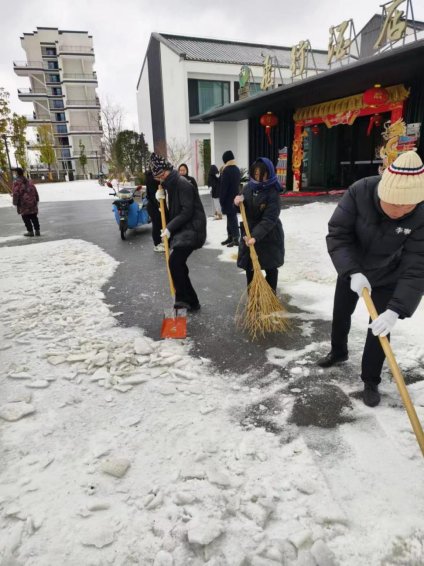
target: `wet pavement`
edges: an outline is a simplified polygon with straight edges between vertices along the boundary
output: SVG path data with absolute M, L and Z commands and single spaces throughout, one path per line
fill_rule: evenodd
M 189 259 L 190 276 L 202 306 L 200 311 L 188 315 L 188 335 L 192 354 L 211 360 L 211 380 L 214 371 L 245 377 L 245 384 L 263 391 L 263 400 L 260 408 L 251 405 L 239 418 L 242 424 L 264 427 L 277 433 L 281 431 L 274 417 L 282 414 L 278 392 L 288 393 L 292 397 L 290 423 L 303 426 L 333 427 L 347 420 L 351 401 L 336 384 L 340 381 L 350 380 L 353 389 L 360 380 L 351 381 L 352 367 L 349 362 L 345 367 L 333 368 L 325 374 L 319 373 L 313 362 L 325 352 L 312 352 L 280 368 L 268 363 L 266 349 L 301 350 L 311 342 L 325 342 L 328 338 L 330 327 L 329 321 L 306 320 L 304 312 L 302 318 L 293 317 L 291 329 L 285 335 L 270 335 L 253 343 L 236 329 L 234 318 L 235 310 L 245 287 L 245 275 L 233 263 L 218 261 L 218 250 L 203 249 L 194 252 Z M 110 200 L 40 203 L 41 239 L 24 239 L 2 243 L 10 246 L 31 245 L 40 241 L 76 238 L 94 243 L 120 262 L 113 276 L 104 287 L 105 299 L 122 327 L 141 326 L 149 338 L 159 339 L 164 309 L 171 309 L 173 302 L 169 293 L 163 254 L 154 253 L 150 226 L 144 226 L 134 231 L 129 231 L 127 241 L 122 241 L 112 213 Z M 23 223 L 14 208 L 0 208 L 0 237 L 19 235 L 25 231 Z M 295 392 L 289 389 L 294 377 L 289 371 L 299 363 L 304 363 L 310 374 L 301 379 L 296 378 Z M 282 208 L 303 205 L 315 200 L 309 197 L 282 199 Z M 306 321 L 312 326 L 312 336 L 302 336 L 301 326 Z M 202 197 L 207 215 L 211 215 L 210 199 L 208 195 Z M 281 299 L 293 314 L 297 310 L 289 305 L 290 297 L 282 295 Z M 338 202 L 339 196 L 320 197 L 320 202 Z M 222 222 L 222 231 L 225 238 L 225 222 Z

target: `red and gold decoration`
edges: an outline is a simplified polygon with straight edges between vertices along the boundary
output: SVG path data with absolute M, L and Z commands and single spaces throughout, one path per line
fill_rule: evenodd
M 318 124 L 314 124 L 311 128 L 311 131 L 314 136 L 317 136 L 319 133 L 319 128 Z
M 301 187 L 301 172 L 303 156 L 303 139 L 305 127 L 310 127 L 313 134 L 315 126 L 323 123 L 329 128 L 340 125 L 352 125 L 357 117 L 370 116 L 370 122 L 368 128 L 369 135 L 373 127 L 381 125 L 381 113 L 390 113 L 390 122 L 393 124 L 403 117 L 404 103 L 409 94 L 409 90 L 402 84 L 391 86 L 384 88 L 377 84 L 363 92 L 349 97 L 337 99 L 299 109 L 294 113 L 295 131 L 292 152 L 292 167 L 294 178 L 294 190 L 298 191 Z
M 265 127 L 265 132 L 268 138 L 268 141 L 270 145 L 272 145 L 271 132 L 273 127 L 277 126 L 278 122 L 278 117 L 271 112 L 267 112 L 267 113 L 262 115 L 260 118 L 260 124 Z
M 387 103 L 389 99 L 389 93 L 386 89 L 381 87 L 381 85 L 377 84 L 367 90 L 363 94 L 363 102 L 364 106 L 367 106 L 372 108 L 376 108 Z

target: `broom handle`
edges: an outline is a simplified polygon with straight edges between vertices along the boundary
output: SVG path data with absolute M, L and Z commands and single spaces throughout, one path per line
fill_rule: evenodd
M 164 235 L 163 241 L 165 250 L 165 254 L 168 277 L 171 295 L 173 298 L 175 295 L 175 288 L 173 282 L 172 277 L 169 266 L 169 254 L 170 256 L 169 247 L 169 243 L 168 238 Z M 160 210 L 161 218 L 162 229 L 164 230 L 166 227 L 165 204 L 165 199 L 159 199 Z
M 403 403 L 407 412 L 414 432 L 424 457 L 424 433 L 414 407 L 411 400 L 401 372 L 394 355 L 389 341 L 387 337 L 378 336 L 382 347 L 399 391 Z M 374 320 L 379 317 L 371 297 L 367 288 L 363 288 L 362 295 L 370 315 L 371 319 Z
M 247 238 L 250 239 L 251 235 L 247 219 L 244 203 L 240 201 L 239 205 L 244 227 L 246 234 Z M 260 271 L 260 266 L 259 261 L 254 245 L 248 246 L 254 270 L 259 269 Z

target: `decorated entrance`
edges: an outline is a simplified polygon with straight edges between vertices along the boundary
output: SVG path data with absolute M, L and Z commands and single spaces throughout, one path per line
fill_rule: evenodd
M 334 187 L 346 185 L 352 181 L 348 166 L 349 160 L 340 153 L 341 160 L 337 162 L 335 150 L 342 152 L 347 137 L 343 131 L 336 132 L 336 126 L 355 126 L 353 131 L 349 132 L 351 139 L 355 134 L 355 142 L 358 148 L 358 155 L 361 156 L 361 145 L 372 144 L 369 137 L 378 135 L 385 122 L 390 121 L 392 124 L 404 116 L 404 103 L 410 92 L 402 85 L 397 85 L 384 88 L 376 85 L 363 93 L 298 109 L 294 115 L 295 128 L 292 152 L 293 188 L 298 191 L 307 184 L 308 176 L 311 172 L 313 157 L 311 150 L 311 145 L 319 146 L 320 159 L 322 167 L 333 168 Z M 366 159 L 357 159 L 358 165 L 368 163 Z M 332 183 L 331 172 L 328 177 Z M 319 144 L 314 140 L 319 139 Z

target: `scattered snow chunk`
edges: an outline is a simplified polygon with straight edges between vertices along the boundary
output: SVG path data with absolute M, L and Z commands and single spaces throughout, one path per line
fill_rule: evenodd
M 173 558 L 171 554 L 163 550 L 160 550 L 156 555 L 154 561 L 153 566 L 173 566 L 174 562 Z
M 112 459 L 107 460 L 101 464 L 101 470 L 105 473 L 113 476 L 117 478 L 122 478 L 125 474 L 130 466 L 130 461 L 126 459 L 122 458 L 118 458 Z
M 40 379 L 41 380 L 36 380 L 29 383 L 26 383 L 25 386 L 29 388 L 47 388 L 49 385 L 49 381 Z
M 311 549 L 311 553 L 315 560 L 318 566 L 336 566 L 336 562 L 335 557 L 333 553 L 323 541 L 319 538 L 313 545 Z
M 16 402 L 12 403 L 8 403 L 4 405 L 0 409 L 0 417 L 7 421 L 16 421 L 26 416 L 35 412 L 35 408 L 32 404 L 23 402 Z
M 188 524 L 187 534 L 189 542 L 193 544 L 208 545 L 217 538 L 224 532 L 224 528 L 222 522 L 214 518 L 207 517 L 195 516 Z

